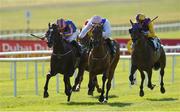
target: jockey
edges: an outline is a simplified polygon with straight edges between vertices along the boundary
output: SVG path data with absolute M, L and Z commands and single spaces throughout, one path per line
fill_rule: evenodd
M 71 43 L 71 44 L 77 48 L 79 53 L 78 54 L 80 57 L 81 53 L 80 54 L 81 50 L 81 47 L 80 46 L 76 41 L 77 38 L 79 33 L 76 26 L 75 25 L 71 20 L 66 20 L 65 22 L 65 20 L 61 18 L 62 19 L 57 19 L 57 22 L 56 22 L 58 26 L 58 29 L 60 33 L 63 33 L 64 37 L 64 39 Z
M 113 47 L 113 43 L 110 38 L 111 34 L 111 26 L 109 21 L 107 20 L 109 19 L 102 18 L 99 16 L 93 16 L 92 18 L 88 20 L 87 25 L 85 22 L 85 25 L 81 32 L 80 31 L 79 38 L 84 38 L 87 33 L 92 29 L 94 25 L 98 24 L 102 24 L 103 26 L 103 34 L 102 34 L 104 39 L 105 39 L 111 51 L 111 54 L 114 55 L 115 51 L 115 49 Z
M 136 20 L 140 27 L 141 29 L 142 27 L 142 31 L 144 34 L 145 35 L 149 38 L 147 39 L 149 39 L 153 42 L 155 50 L 157 50 L 159 46 L 158 44 L 159 40 L 155 34 L 154 26 L 150 18 L 144 17 L 146 16 L 142 14 L 138 14 L 136 17 Z

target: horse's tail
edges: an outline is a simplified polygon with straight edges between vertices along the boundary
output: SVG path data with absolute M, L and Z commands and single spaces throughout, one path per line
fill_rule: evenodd
M 160 67 L 160 62 L 156 62 L 153 67 L 154 70 L 158 70 Z

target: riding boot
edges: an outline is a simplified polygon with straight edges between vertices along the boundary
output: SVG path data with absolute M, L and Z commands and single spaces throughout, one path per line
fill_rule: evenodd
M 152 45 L 154 50 L 157 51 L 157 43 L 154 38 L 151 37 L 147 38 L 150 40 L 151 44 Z
M 78 41 L 77 43 L 74 39 L 72 42 L 71 40 L 71 44 L 76 48 L 78 52 L 77 53 L 78 57 L 80 57 L 82 53 L 81 47 L 78 43 Z
M 155 51 L 157 50 L 157 43 L 154 38 L 152 41 L 154 45 Z
M 108 38 L 107 37 L 106 41 L 110 49 L 112 57 L 113 55 L 114 57 L 115 52 L 116 52 L 113 45 L 113 41 Z

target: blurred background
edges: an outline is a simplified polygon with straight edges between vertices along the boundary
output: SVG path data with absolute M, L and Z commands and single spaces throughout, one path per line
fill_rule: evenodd
M 120 35 L 128 35 L 127 28 L 122 26 L 129 26 L 129 20 L 131 19 L 135 22 L 135 18 L 138 13 L 144 13 L 148 17 L 152 18 L 159 16 L 154 22 L 158 24 L 163 23 L 179 23 L 180 19 L 180 6 L 179 8 L 180 0 L 49 0 L 0 0 L 0 31 L 1 37 L 6 37 L 11 38 L 7 36 L 2 36 L 3 34 L 16 33 L 23 33 L 27 32 L 43 34 L 46 30 L 49 22 L 53 23 L 59 18 L 71 19 L 78 27 L 82 27 L 85 21 L 90 18 L 94 15 L 99 15 L 105 18 L 108 18 L 111 23 L 113 27 L 113 37 L 120 38 L 126 37 Z M 168 27 L 168 31 L 175 31 L 180 30 L 179 25 L 171 25 L 171 28 Z M 164 29 L 160 29 L 157 31 L 162 31 L 167 32 L 167 27 L 164 27 Z M 179 36 L 173 36 L 176 38 Z M 18 38 L 18 35 L 15 36 Z

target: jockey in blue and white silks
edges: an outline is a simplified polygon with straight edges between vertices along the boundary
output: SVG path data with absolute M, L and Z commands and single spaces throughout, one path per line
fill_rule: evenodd
M 93 16 L 88 22 L 82 30 L 79 35 L 79 38 L 82 38 L 92 29 L 93 25 L 98 24 L 103 24 L 103 36 L 105 39 L 110 38 L 111 34 L 111 26 L 109 21 L 107 20 L 109 19 L 102 18 L 99 16 Z
M 79 35 L 79 38 L 84 38 L 87 33 L 92 29 L 94 25 L 98 24 L 102 24 L 103 26 L 103 33 L 102 35 L 104 39 L 105 39 L 107 43 L 110 48 L 112 54 L 116 53 L 115 52 L 113 48 L 113 42 L 111 40 L 111 26 L 109 20 L 105 18 L 103 18 L 99 16 L 94 16 L 90 19 L 89 20 L 82 30 Z

